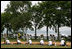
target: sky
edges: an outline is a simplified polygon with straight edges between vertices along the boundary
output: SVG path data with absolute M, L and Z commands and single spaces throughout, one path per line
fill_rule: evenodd
M 63 26 L 65 27 L 61 27 L 59 28 L 61 33 L 67 34 L 70 34 L 71 36 L 71 27 Z M 6 5 L 7 7 L 7 3 L 8 5 L 10 1 L 1 1 L 1 13 L 3 13 L 5 8 L 7 8 Z M 41 32 L 45 32 L 46 31 L 46 27 L 44 27 L 39 30 L 37 31 Z M 40 1 L 32 1 L 32 5 L 34 5 L 38 3 L 38 2 L 42 2 Z M 48 29 L 50 30 L 48 31 L 54 31 L 52 30 Z M 64 32 L 65 32 L 66 33 L 64 33 Z M 70 33 L 68 33 L 68 32 L 69 32 Z
M 7 5 L 7 3 L 8 5 L 10 1 L 1 1 L 1 13 L 5 11 L 3 10 L 8 7 L 6 7 Z M 38 2 L 42 2 L 40 1 L 32 1 L 32 5 L 34 5 L 38 3 Z

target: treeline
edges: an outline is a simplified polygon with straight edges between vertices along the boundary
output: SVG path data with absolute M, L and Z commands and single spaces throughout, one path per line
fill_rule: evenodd
M 48 28 L 53 28 L 54 31 L 54 28 L 56 33 L 57 31 L 58 35 L 58 41 L 59 39 L 59 28 L 62 26 L 67 26 L 71 27 L 71 1 L 46 1 L 38 2 L 38 4 L 36 4 L 32 6 L 32 5 L 31 1 L 10 1 L 10 4 L 7 5 L 7 8 L 6 8 L 4 13 L 1 13 L 1 31 L 3 31 L 3 28 L 6 27 L 7 29 L 7 36 L 8 34 L 8 30 L 12 31 L 10 30 L 13 29 L 14 31 L 14 32 L 21 28 L 23 31 L 24 33 L 25 31 L 23 30 L 31 29 L 29 30 L 34 30 L 35 32 L 35 40 L 37 35 L 36 33 L 36 30 L 39 29 L 40 29 L 44 26 L 46 26 L 47 40 L 48 38 Z

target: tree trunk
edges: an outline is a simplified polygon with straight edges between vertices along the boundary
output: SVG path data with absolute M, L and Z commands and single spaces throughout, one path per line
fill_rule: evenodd
M 47 31 L 47 41 L 48 39 L 48 25 L 46 29 Z
M 26 35 L 25 30 L 23 27 L 23 36 L 24 34 L 25 36 L 25 41 L 27 38 L 26 39 L 27 34 L 26 36 L 25 33 Z
M 27 27 L 25 30 L 25 31 L 27 35 Z
M 8 27 L 7 29 L 7 38 L 8 36 Z
M 23 29 L 23 33 L 26 33 L 24 31 L 24 27 Z
M 60 39 L 59 32 L 59 24 L 58 27 L 58 40 L 60 40 L 59 37 Z
M 35 28 L 35 40 L 37 38 L 36 33 L 36 25 Z

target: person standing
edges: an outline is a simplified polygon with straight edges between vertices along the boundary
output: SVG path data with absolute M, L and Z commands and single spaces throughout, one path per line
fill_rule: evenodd
M 52 38 L 52 34 L 51 33 L 49 39 L 51 39 L 52 41 L 53 36 Z
M 4 41 L 4 45 L 6 42 L 7 34 L 3 34 Z
M 18 38 L 21 38 L 21 34 L 19 32 L 18 34 Z
M 27 44 L 29 40 L 29 35 L 27 34 L 26 33 Z
M 55 42 L 55 36 L 53 34 L 52 41 Z
M 32 39 L 32 35 L 30 35 L 30 39 Z

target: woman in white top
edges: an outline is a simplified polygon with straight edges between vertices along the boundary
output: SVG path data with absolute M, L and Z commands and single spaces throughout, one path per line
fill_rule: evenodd
M 32 42 L 32 41 L 29 37 L 29 41 L 28 41 L 31 46 Z
M 10 42 L 7 38 L 6 43 L 6 44 L 10 44 Z
M 52 44 L 52 42 L 49 38 L 49 44 L 47 45 L 51 46 Z
M 17 43 L 17 44 L 21 44 L 21 42 L 18 38 Z
M 60 42 L 61 46 L 65 46 L 66 44 L 65 45 L 65 41 L 62 37 L 61 44 Z
M 40 43 L 42 45 L 44 45 L 44 42 L 43 38 L 41 38 Z

